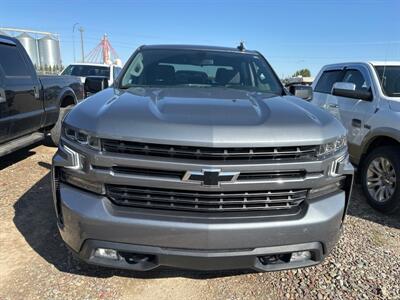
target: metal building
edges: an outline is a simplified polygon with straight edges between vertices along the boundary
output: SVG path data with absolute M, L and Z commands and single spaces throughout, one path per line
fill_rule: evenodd
M 38 40 L 38 47 L 39 51 L 40 63 L 42 67 L 47 66 L 61 66 L 61 60 L 60 45 L 59 40 L 50 35 L 46 35 Z
M 33 37 L 26 33 L 22 33 L 16 37 L 21 43 L 27 52 L 33 63 L 37 68 L 40 64 L 38 52 L 38 49 L 37 40 L 33 38 Z

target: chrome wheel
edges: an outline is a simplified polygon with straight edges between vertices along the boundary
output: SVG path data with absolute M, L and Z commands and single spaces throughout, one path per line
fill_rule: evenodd
M 378 157 L 372 160 L 368 167 L 367 174 L 367 185 L 368 191 L 370 195 L 375 201 L 380 202 L 384 202 L 390 199 L 395 192 L 396 188 L 396 173 L 394 168 L 391 162 L 387 159 L 383 157 Z

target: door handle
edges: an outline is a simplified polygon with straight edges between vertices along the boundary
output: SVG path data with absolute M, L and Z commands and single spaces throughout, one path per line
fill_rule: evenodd
M 361 128 L 361 122 L 362 124 L 361 120 L 357 119 L 352 119 L 352 126 L 354 127 Z
M 0 88 L 0 103 L 5 103 L 6 101 L 6 97 L 4 89 Z
M 40 99 L 39 88 L 36 86 L 33 87 L 34 93 L 35 100 L 36 99 Z
M 337 104 L 329 103 L 328 106 L 330 108 L 339 108 L 339 105 Z

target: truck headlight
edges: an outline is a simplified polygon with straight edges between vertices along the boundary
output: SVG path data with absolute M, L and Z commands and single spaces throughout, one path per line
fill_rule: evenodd
M 320 157 L 325 157 L 330 156 L 346 148 L 347 146 L 347 140 L 345 135 L 339 137 L 335 140 L 331 142 L 321 145 L 320 146 L 317 154 L 319 158 Z
M 63 126 L 63 130 L 62 131 L 63 135 L 66 139 L 84 146 L 86 146 L 94 150 L 100 150 L 100 139 L 96 137 L 91 136 L 87 133 L 81 130 L 75 129 L 68 126 Z

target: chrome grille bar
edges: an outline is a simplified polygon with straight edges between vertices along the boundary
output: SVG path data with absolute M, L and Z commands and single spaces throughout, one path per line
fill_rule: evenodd
M 269 191 L 247 192 L 205 192 L 157 189 L 126 186 L 108 185 L 106 187 L 107 196 L 116 204 L 123 206 L 128 206 L 157 209 L 181 210 L 214 212 L 237 211 L 268 210 L 289 209 L 297 206 L 307 198 L 307 190 L 289 190 Z
M 145 143 L 103 139 L 102 142 L 102 150 L 106 152 L 115 153 L 129 154 L 153 156 L 208 160 L 237 160 L 266 159 L 276 160 L 279 159 L 316 159 L 317 150 L 317 146 L 283 147 L 264 147 L 242 148 L 228 148 L 182 146 Z

